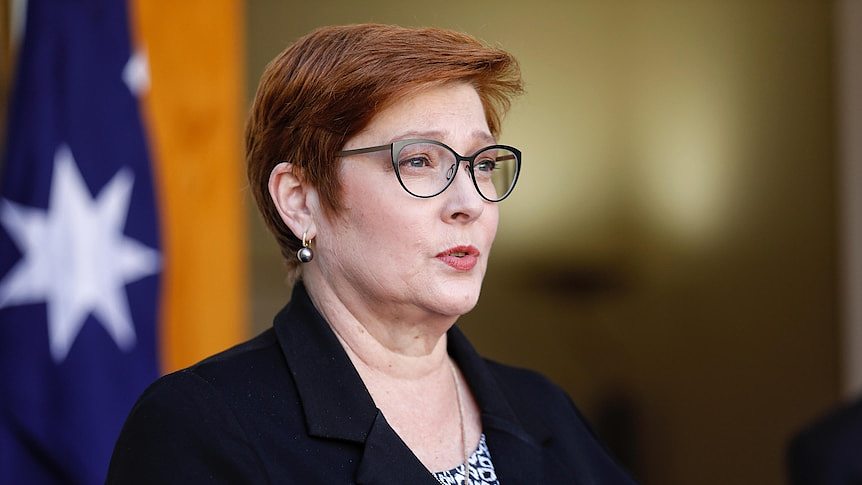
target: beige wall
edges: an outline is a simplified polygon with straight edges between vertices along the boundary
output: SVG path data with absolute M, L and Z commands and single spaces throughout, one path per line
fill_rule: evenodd
M 480 350 L 495 359 L 539 369 L 565 387 L 596 424 L 611 410 L 633 415 L 633 424 L 618 431 L 601 425 L 604 436 L 634 440 L 636 473 L 645 484 L 782 484 L 785 441 L 798 427 L 837 401 L 840 389 L 837 283 L 836 188 L 832 4 L 818 1 L 641 1 L 425 2 L 365 1 L 298 2 L 253 0 L 248 2 L 249 97 L 266 62 L 296 37 L 319 25 L 366 21 L 442 26 L 466 31 L 511 50 L 521 61 L 529 92 L 515 105 L 503 132 L 505 142 L 523 147 L 526 164 L 516 193 L 504 203 L 498 239 L 480 306 L 460 322 Z M 286 297 L 277 249 L 259 225 L 252 248 L 255 322 L 262 329 Z
M 839 148 L 841 191 L 841 259 L 844 333 L 843 338 L 844 361 L 843 369 L 845 394 L 849 397 L 862 395 L 862 135 L 862 44 L 862 0 L 840 0 L 836 5 L 836 35 L 838 50 L 838 88 L 837 104 L 839 124 Z

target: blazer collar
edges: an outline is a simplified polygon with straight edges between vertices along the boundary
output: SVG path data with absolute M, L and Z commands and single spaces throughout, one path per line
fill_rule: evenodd
M 364 445 L 363 457 L 356 476 L 358 483 L 436 483 L 433 477 L 387 423 L 331 328 L 314 306 L 301 282 L 297 282 L 290 303 L 274 318 L 275 331 L 298 391 L 309 434 L 316 437 L 351 441 Z M 448 333 L 448 350 L 464 375 L 481 409 L 483 431 L 486 435 L 498 475 L 514 483 L 529 482 L 541 467 L 541 443 L 551 435 L 548 429 L 534 426 L 527 432 L 502 392 L 494 375 L 460 330 L 454 326 Z
M 501 389 L 500 384 L 487 363 L 475 350 L 461 331 L 454 325 L 448 333 L 448 351 L 458 365 L 470 386 L 482 413 L 482 427 L 485 434 L 496 473 L 502 483 L 535 483 L 541 480 L 542 466 L 542 446 L 551 436 L 551 430 L 542 424 L 541 420 L 531 418 L 529 432 L 516 413 Z
M 298 391 L 309 432 L 312 436 L 364 443 L 377 417 L 377 409 L 365 385 L 331 328 L 314 306 L 301 282 L 296 283 L 291 300 L 276 316 L 274 322 L 275 331 Z

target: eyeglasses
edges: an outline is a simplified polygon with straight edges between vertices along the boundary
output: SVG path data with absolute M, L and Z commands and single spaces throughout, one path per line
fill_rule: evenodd
M 402 187 L 413 196 L 421 198 L 430 198 L 438 195 L 444 191 L 452 184 L 461 162 L 467 162 L 473 183 L 481 197 L 490 202 L 500 202 L 512 192 L 518 178 L 521 162 L 521 151 L 513 147 L 504 145 L 493 145 L 483 148 L 469 156 L 462 156 L 443 143 L 433 140 L 415 139 L 397 141 L 390 144 L 343 151 L 336 154 L 340 157 L 390 150 L 393 169 Z

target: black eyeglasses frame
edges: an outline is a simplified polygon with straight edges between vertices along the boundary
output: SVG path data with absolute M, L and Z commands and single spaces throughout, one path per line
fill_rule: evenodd
M 431 195 L 418 195 L 408 189 L 401 178 L 398 166 L 397 156 L 405 146 L 417 143 L 424 143 L 436 145 L 446 149 L 454 156 L 458 163 L 467 162 L 471 179 L 476 190 L 483 199 L 489 202 L 496 203 L 500 202 L 509 196 L 517 183 L 521 166 L 521 159 L 522 155 L 520 150 L 512 146 L 496 144 L 487 146 L 478 150 L 469 156 L 463 156 L 447 145 L 439 141 L 427 139 L 406 139 L 383 145 L 340 151 L 335 155 L 342 158 L 349 156 L 389 150 L 394 173 L 403 189 L 413 196 L 419 198 L 431 198 L 441 194 L 451 185 L 457 174 L 457 170 L 441 190 Z M 516 161 L 514 177 L 506 193 L 496 199 L 492 199 L 484 195 L 478 185 L 474 171 L 475 160 L 479 154 L 492 149 L 504 149 L 514 153 Z M 503 160 L 511 157 L 502 157 Z

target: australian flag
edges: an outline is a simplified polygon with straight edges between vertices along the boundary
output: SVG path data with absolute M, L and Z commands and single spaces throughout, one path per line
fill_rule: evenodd
M 131 46 L 127 5 L 122 0 L 29 0 L 7 122 L 6 142 L 0 172 L 0 484 L 103 483 L 116 437 L 135 399 L 158 374 L 156 339 L 157 296 L 161 262 L 152 175 L 137 98 L 148 82 L 146 62 Z

